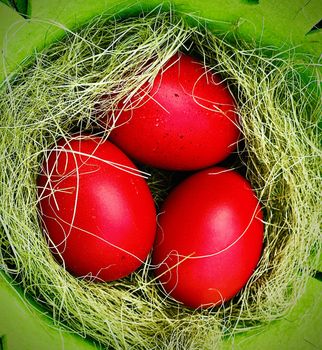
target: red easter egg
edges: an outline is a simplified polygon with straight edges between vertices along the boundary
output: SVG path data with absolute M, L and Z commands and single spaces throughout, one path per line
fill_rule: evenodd
M 259 202 L 247 180 L 234 171 L 218 167 L 214 167 L 194 174 L 176 187 L 166 200 L 158 218 L 157 236 L 153 252 L 153 262 L 156 266 L 156 273 L 166 293 L 170 294 L 173 298 L 191 308 L 206 307 L 218 305 L 234 297 L 247 282 L 254 271 L 261 255 L 263 240 L 263 216 Z
M 117 123 L 110 136 L 112 141 L 131 157 L 143 163 L 159 168 L 174 170 L 189 170 L 207 167 L 221 161 L 234 151 L 239 136 L 238 117 L 234 100 L 227 86 L 220 76 L 212 73 L 198 60 L 185 54 L 180 54 L 171 58 L 157 75 L 147 95 L 148 84 L 143 85 L 142 89 L 128 100 L 120 103 L 116 112 Z M 112 119 L 110 115 L 105 121 L 109 126 Z
M 96 280 L 108 281 L 118 279 L 126 276 L 137 269 L 147 257 L 153 244 L 156 225 L 155 208 L 152 196 L 144 179 L 138 175 L 138 170 L 125 154 L 111 143 L 98 137 L 75 137 L 66 140 L 61 139 L 54 148 L 49 151 L 43 163 L 40 175 L 37 179 L 40 217 L 50 248 L 55 256 L 66 268 L 69 272 L 76 276 L 85 276 Z

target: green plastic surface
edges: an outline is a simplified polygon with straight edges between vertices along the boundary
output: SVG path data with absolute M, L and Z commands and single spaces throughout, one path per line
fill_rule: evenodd
M 311 53 L 318 59 L 321 54 L 322 42 L 322 30 L 312 30 L 322 17 L 322 0 L 262 0 L 258 3 L 253 0 L 172 0 L 172 7 L 187 17 L 192 15 L 198 18 L 206 18 L 209 27 L 215 31 L 232 31 L 236 34 L 246 39 L 255 39 L 258 44 L 264 46 L 268 45 L 273 46 L 282 51 L 295 46 L 298 51 Z M 31 54 L 35 48 L 41 49 L 63 34 L 65 29 L 59 28 L 58 22 L 69 28 L 74 28 L 90 18 L 103 12 L 113 14 L 119 11 L 124 11 L 129 14 L 134 14 L 143 9 L 148 10 L 160 5 L 161 1 L 153 0 L 105 0 L 95 1 L 73 0 L 68 1 L 62 0 L 45 1 L 33 0 L 31 4 L 31 21 L 26 21 L 6 5 L 0 3 L 0 45 L 6 68 L 0 66 L 0 79 L 4 77 L 5 69 L 9 71 Z M 170 2 L 165 2 L 164 8 L 169 6 Z
M 99 349 L 99 346 L 78 336 L 57 329 L 48 315 L 28 297 L 24 297 L 21 290 L 12 286 L 9 279 L 2 273 L 0 277 L 0 336 L 3 342 L 3 350 L 90 350 Z M 296 306 L 291 313 L 281 320 L 273 322 L 268 326 L 237 336 L 233 339 L 228 339 L 224 344 L 223 350 L 233 349 L 238 350 L 277 350 L 292 349 L 305 350 L 322 349 L 321 327 L 322 323 L 322 283 L 316 279 L 310 279 L 305 293 L 299 300 Z
M 170 5 L 184 16 L 205 19 L 209 28 L 215 32 L 231 31 L 236 35 L 248 40 L 255 40 L 258 46 L 274 46 L 278 52 L 295 46 L 297 51 L 309 53 L 318 61 L 322 51 L 322 31 L 313 27 L 322 19 L 322 0 L 173 0 Z M 61 37 L 68 28 L 73 29 L 96 15 L 105 12 L 112 14 L 122 11 L 123 15 L 133 15 L 143 10 L 147 11 L 161 4 L 161 1 L 151 0 L 102 0 L 98 1 L 86 0 L 55 0 L 49 1 L 31 0 L 30 16 L 31 20 L 26 20 L 6 5 L 0 3 L 0 46 L 1 50 L 0 73 L 0 81 L 10 74 L 18 64 L 23 64 L 28 57 L 32 56 L 35 50 L 40 50 Z M 13 286 L 4 274 L 0 272 L 0 350 L 75 350 L 89 350 L 99 348 L 92 342 L 57 328 L 49 316 L 33 301 L 24 295 L 20 289 Z M 273 322 L 264 328 L 237 336 L 233 339 L 227 339 L 224 346 L 225 350 L 230 349 L 251 350 L 304 349 L 322 349 L 322 282 L 311 278 L 304 294 L 293 311 L 282 320 Z M 169 7 L 171 2 L 165 2 L 164 8 Z
M 9 280 L 3 273 L 0 273 L 0 338 L 2 342 L 2 350 L 89 350 L 99 349 L 99 347 L 87 340 L 58 328 L 54 325 L 52 320 L 45 311 L 40 308 L 32 299 L 24 296 L 21 288 L 13 287 Z

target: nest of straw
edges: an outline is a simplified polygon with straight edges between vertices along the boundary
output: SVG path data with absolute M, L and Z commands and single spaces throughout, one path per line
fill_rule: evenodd
M 321 208 L 319 200 L 319 156 L 317 123 L 321 107 L 314 77 L 304 82 L 299 71 L 305 58 L 296 56 L 290 50 L 282 55 L 241 42 L 228 41 L 210 33 L 199 23 L 193 27 L 172 13 L 155 13 L 119 21 L 114 18 L 96 18 L 78 31 L 67 33 L 65 38 L 36 55 L 27 67 L 22 66 L 2 83 L 0 94 L 0 227 L 1 247 L 0 264 L 12 278 L 12 283 L 19 283 L 28 294 L 50 311 L 56 325 L 97 341 L 105 348 L 127 349 L 215 349 L 223 338 L 267 323 L 284 316 L 296 303 L 316 265 L 320 250 L 319 223 Z M 78 130 L 86 130 L 108 138 L 108 130 L 98 132 L 95 114 L 98 99 L 108 93 L 116 97 L 106 101 L 104 108 L 114 108 L 123 97 L 132 94 L 145 82 L 151 82 L 164 63 L 179 50 L 190 52 L 200 57 L 213 72 L 220 73 L 234 93 L 242 123 L 243 147 L 238 150 L 233 166 L 243 169 L 261 201 L 265 214 L 265 239 L 263 253 L 257 269 L 243 290 L 230 302 L 219 308 L 193 311 L 173 302 L 163 294 L 149 270 L 149 258 L 142 268 L 125 279 L 101 284 L 75 278 L 54 260 L 49 250 L 40 226 L 37 209 L 36 180 L 43 157 L 59 138 L 66 137 Z M 164 173 L 156 171 L 149 182 L 156 198 L 161 198 L 169 182 Z

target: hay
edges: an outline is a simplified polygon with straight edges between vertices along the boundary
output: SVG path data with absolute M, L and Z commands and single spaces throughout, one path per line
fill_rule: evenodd
M 286 314 L 296 303 L 316 265 L 320 250 L 319 221 L 319 163 L 318 136 L 316 128 L 321 106 L 309 84 L 315 85 L 314 80 L 304 83 L 296 68 L 298 59 L 290 51 L 283 56 L 265 52 L 240 42 L 229 45 L 224 39 L 208 34 L 201 25 L 189 26 L 171 13 L 155 13 L 122 21 L 103 17 L 97 18 L 77 32 L 69 32 L 66 38 L 35 56 L 34 62 L 28 68 L 22 67 L 3 83 L 0 92 L 0 217 L 1 249 L 0 264 L 25 291 L 52 313 L 55 324 L 83 336 L 92 338 L 107 348 L 127 349 L 216 349 L 223 337 L 263 325 Z M 42 234 L 37 214 L 36 179 L 44 155 L 60 137 L 67 137 L 76 130 L 85 130 L 100 134 L 95 113 L 99 96 L 114 95 L 114 100 L 107 99 L 105 108 L 113 109 L 119 100 L 132 93 L 147 81 L 151 81 L 165 62 L 178 50 L 191 51 L 200 56 L 214 72 L 220 72 L 226 79 L 235 95 L 241 118 L 245 147 L 239 151 L 239 166 L 247 169 L 246 173 L 263 205 L 265 213 L 265 248 L 257 270 L 241 293 L 232 301 L 220 309 L 192 311 L 175 303 L 161 293 L 149 269 L 149 261 L 138 271 L 125 279 L 105 284 L 97 284 L 73 277 L 54 261 Z M 169 184 L 155 172 L 150 183 L 155 190 L 155 198 L 163 198 L 164 192 L 158 190 L 158 183 Z M 108 129 L 102 136 L 108 137 Z

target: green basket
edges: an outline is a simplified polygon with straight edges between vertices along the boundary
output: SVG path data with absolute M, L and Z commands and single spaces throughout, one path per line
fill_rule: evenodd
M 232 31 L 245 40 L 255 40 L 258 46 L 269 46 L 280 52 L 292 48 L 299 52 L 310 53 L 317 63 L 322 53 L 322 29 L 321 31 L 322 4 L 320 0 L 173 0 L 166 3 L 184 16 L 191 14 L 205 20 L 210 30 L 217 32 Z M 120 11 L 125 14 L 134 14 L 144 9 L 148 10 L 160 5 L 162 1 L 148 0 L 107 0 L 93 1 L 71 0 L 67 1 L 59 0 L 45 1 L 37 0 L 29 1 L 29 7 L 23 7 L 24 1 L 4 1 L 19 10 L 23 16 L 19 15 L 15 10 L 0 2 L 0 31 L 2 64 L 0 64 L 0 82 L 9 73 L 31 56 L 35 50 L 39 51 L 64 35 L 64 28 L 49 24 L 50 21 L 63 24 L 67 28 L 72 28 L 103 12 L 113 14 Z M 72 350 L 91 350 L 99 348 L 97 344 L 61 329 L 56 329 L 50 315 L 14 285 L 10 278 L 0 271 L 0 350 L 55 350 L 59 349 Z M 322 294 L 321 273 L 317 272 L 317 278 L 311 278 L 304 293 L 293 310 L 282 320 L 274 321 L 267 327 L 241 334 L 232 339 L 227 339 L 224 344 L 224 349 L 259 349 L 263 350 L 286 349 L 322 349 L 322 338 L 320 334 L 322 327 Z M 24 19 L 30 15 L 31 19 Z

